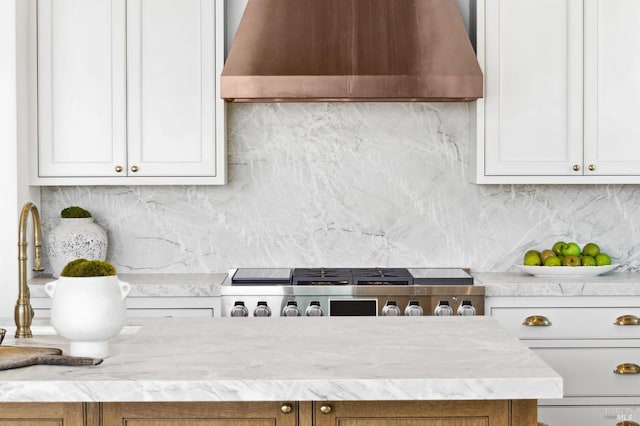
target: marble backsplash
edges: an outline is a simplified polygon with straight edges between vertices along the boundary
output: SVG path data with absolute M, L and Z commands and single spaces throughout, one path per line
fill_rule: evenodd
M 476 185 L 469 183 L 469 105 L 458 103 L 389 103 L 319 104 L 231 104 L 228 108 L 229 185 L 220 186 L 43 187 L 41 191 L 41 212 L 44 236 L 57 224 L 60 210 L 69 205 L 79 205 L 91 211 L 96 221 L 108 231 L 109 241 L 108 259 L 122 272 L 220 272 L 232 267 L 304 266 L 422 266 L 427 267 L 464 266 L 476 271 L 508 271 L 528 248 L 549 248 L 556 240 L 595 241 L 626 269 L 640 270 L 640 197 L 639 185 Z

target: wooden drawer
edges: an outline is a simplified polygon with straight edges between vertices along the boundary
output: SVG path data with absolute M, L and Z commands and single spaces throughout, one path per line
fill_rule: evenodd
M 606 348 L 564 347 L 562 348 L 537 348 L 531 349 L 537 354 L 559 374 L 564 378 L 564 397 L 577 396 L 640 396 L 640 374 L 616 374 L 612 371 L 621 363 L 634 363 L 640 366 L 640 348 Z
M 508 329 L 517 337 L 523 339 L 640 339 L 640 325 L 615 325 L 614 323 L 619 316 L 630 315 L 640 316 L 640 307 L 633 307 L 573 307 L 569 308 L 553 307 L 549 308 L 543 307 L 519 307 L 515 308 L 503 307 L 492 307 L 489 313 Z M 552 323 L 548 326 L 531 326 L 523 325 L 524 320 L 531 316 L 544 316 Z
M 627 421 L 634 421 L 640 425 L 640 407 L 632 405 L 617 405 L 613 406 L 538 406 L 538 421 L 551 426 L 617 426 L 620 422 Z

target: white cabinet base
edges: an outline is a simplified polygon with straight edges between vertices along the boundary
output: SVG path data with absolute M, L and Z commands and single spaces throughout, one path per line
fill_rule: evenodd
M 634 421 L 640 424 L 640 406 L 634 405 L 613 405 L 591 406 L 538 406 L 538 421 L 542 422 L 550 426 L 615 426 L 621 422 L 626 421 Z
M 640 315 L 640 297 L 635 296 L 515 297 L 490 297 L 485 297 L 485 312 L 493 317 L 531 349 L 563 378 L 563 399 L 538 401 L 538 420 L 550 426 L 616 426 L 624 420 L 640 423 L 640 374 L 615 374 L 614 370 L 619 364 L 630 363 L 640 364 L 640 325 L 615 325 L 616 319 L 623 315 Z M 546 317 L 551 323 L 547 326 L 528 326 L 524 324 L 526 318 L 534 315 Z

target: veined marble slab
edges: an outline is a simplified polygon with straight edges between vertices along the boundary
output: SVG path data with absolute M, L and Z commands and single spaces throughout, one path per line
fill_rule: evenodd
M 529 349 L 489 317 L 372 317 L 278 318 L 227 318 L 193 319 L 166 318 L 144 321 L 144 327 L 136 335 L 115 337 L 111 343 L 112 354 L 102 365 L 91 367 L 36 366 L 0 372 L 0 401 L 258 401 L 287 400 L 427 400 L 552 399 L 562 397 L 562 378 Z M 65 351 L 69 348 L 58 335 L 17 341 L 7 338 L 4 344 L 60 347 Z
M 546 278 L 536 277 L 520 272 L 472 272 L 476 285 L 485 285 L 485 296 L 502 296 L 506 297 L 521 296 L 640 296 L 640 273 L 629 271 L 624 272 L 613 272 L 597 277 L 581 279 L 561 278 Z M 213 273 L 209 274 L 199 273 L 190 274 L 184 273 L 165 274 L 161 273 L 149 274 L 119 274 L 121 279 L 133 285 L 129 297 L 213 297 L 220 296 L 220 287 L 227 275 L 226 273 Z M 50 276 L 40 276 L 29 281 L 32 298 L 48 298 L 43 288 L 44 284 L 54 279 Z
M 485 272 L 483 273 L 472 273 L 476 284 L 485 285 L 485 296 L 513 297 L 518 296 L 640 296 L 640 272 L 614 272 L 591 278 L 549 278 L 537 277 L 522 273 L 503 273 Z
M 118 274 L 120 279 L 131 284 L 132 289 L 128 297 L 213 297 L 220 296 L 220 286 L 228 275 L 224 273 L 174 273 L 170 274 L 164 273 L 155 273 L 151 274 Z M 28 282 L 32 298 L 49 298 L 44 289 L 44 284 L 56 279 L 49 275 L 34 278 Z

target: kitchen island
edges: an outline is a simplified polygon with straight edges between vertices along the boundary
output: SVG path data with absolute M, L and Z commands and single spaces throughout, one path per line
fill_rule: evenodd
M 412 418 L 476 417 L 499 416 L 491 424 L 535 425 L 535 400 L 562 397 L 562 378 L 490 317 L 395 317 L 285 318 L 264 318 L 154 319 L 139 322 L 143 327 L 134 335 L 120 335 L 111 341 L 111 356 L 101 365 L 93 367 L 36 366 L 0 372 L 0 400 L 15 410 L 17 403 L 63 403 L 55 406 L 82 407 L 84 424 L 105 415 L 105 424 L 120 424 L 127 415 L 140 419 L 141 412 L 125 413 L 130 409 L 154 406 L 147 413 L 165 418 L 168 414 L 161 408 L 171 406 L 170 413 L 181 413 L 198 418 L 209 418 L 217 403 L 224 404 L 231 417 L 275 406 L 282 421 L 295 419 L 294 424 L 330 424 L 347 409 L 358 418 L 365 414 L 401 417 L 399 411 Z M 67 350 L 68 345 L 56 335 L 17 341 L 9 338 L 4 341 L 8 345 L 53 346 Z M 161 423 L 165 425 L 205 425 L 195 422 Z M 444 425 L 449 423 L 409 423 L 396 424 Z M 273 419 L 271 415 L 263 413 L 257 417 Z M 469 425 L 482 424 L 471 421 L 459 424 Z M 159 423 L 134 423 L 127 424 L 154 425 Z M 117 417 L 120 423 L 106 422 Z M 511 423 L 521 415 L 521 423 Z

